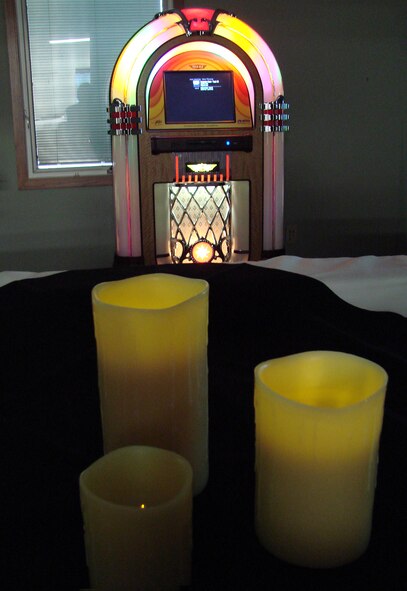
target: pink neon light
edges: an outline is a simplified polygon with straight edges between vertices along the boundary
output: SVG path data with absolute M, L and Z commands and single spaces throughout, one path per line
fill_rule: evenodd
M 230 155 L 228 154 L 226 154 L 226 159 L 225 157 L 226 163 L 226 181 L 229 181 L 230 175 Z
M 128 236 L 127 234 L 128 255 L 131 256 L 132 254 L 132 237 L 131 233 L 132 229 L 131 216 L 131 206 L 130 197 L 131 193 L 130 188 L 130 180 L 129 175 L 130 175 L 128 158 L 128 154 L 126 149 L 126 200 L 127 226 L 127 230 Z
M 209 24 L 212 18 L 215 11 L 213 9 L 195 8 L 186 8 L 181 10 L 181 11 L 189 22 L 189 28 L 191 32 L 198 31 L 209 31 Z
M 272 145 L 273 143 L 272 156 L 272 208 L 271 206 L 272 212 L 272 217 L 271 221 L 272 229 L 272 250 L 275 250 L 276 246 L 276 147 L 275 149 L 276 136 L 273 132 L 273 138 Z

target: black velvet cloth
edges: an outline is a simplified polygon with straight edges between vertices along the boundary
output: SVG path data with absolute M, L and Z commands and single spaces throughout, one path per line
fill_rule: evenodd
M 406 589 L 407 409 L 407 319 L 394 313 L 364 311 L 342 301 L 330 289 L 315 280 L 295 274 L 245 265 L 196 265 L 116 268 L 86 271 L 72 271 L 43 278 L 14 282 L 0 289 L 2 496 L 3 567 L 0 578 L 8 589 L 45 590 L 79 589 L 88 586 L 78 488 L 78 475 L 102 453 L 96 358 L 90 291 L 96 283 L 147 273 L 163 272 L 207 279 L 210 285 L 209 364 L 210 480 L 204 492 L 194 499 L 193 590 L 248 590 L 305 591 L 313 589 L 347 591 L 362 589 L 393 591 Z M 276 559 L 259 545 L 254 530 L 254 447 L 253 368 L 261 361 L 302 351 L 323 349 L 342 351 L 362 356 L 382 365 L 389 375 L 371 542 L 365 554 L 354 563 L 337 569 L 319 570 L 296 567 Z

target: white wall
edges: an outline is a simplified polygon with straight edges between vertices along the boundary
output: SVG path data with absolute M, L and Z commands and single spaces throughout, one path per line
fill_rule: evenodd
M 286 0 L 279 2 L 271 0 L 189 2 L 185 5 L 219 6 L 234 13 L 258 31 L 270 45 L 282 70 L 286 96 L 291 105 L 291 130 L 286 136 L 286 223 L 297 228 L 297 239 L 287 246 L 287 252 L 301 256 L 340 256 L 368 254 L 407 253 L 406 110 L 407 98 L 407 45 L 404 28 L 407 6 L 404 0 L 389 0 L 385 3 L 374 0 Z M 17 190 L 7 54 L 3 50 L 0 54 L 0 77 L 2 104 L 0 117 L 0 269 L 33 270 L 111 266 L 114 254 L 114 220 L 112 188 L 101 188 L 22 191 Z M 6 39 L 3 11 L 0 15 L 0 45 L 5 48 Z
M 291 128 L 285 139 L 285 223 L 296 226 L 297 240 L 286 245 L 286 252 L 303 256 L 337 256 L 407 252 L 407 124 L 407 42 L 406 31 L 407 3 L 403 0 L 390 0 L 386 3 L 376 0 L 285 0 L 281 2 L 274 0 L 225 0 L 221 3 L 209 0 L 204 5 L 214 8 L 220 6 L 250 24 L 269 44 L 281 68 L 286 98 L 290 105 Z M 186 5 L 193 6 L 194 2 L 186 0 Z

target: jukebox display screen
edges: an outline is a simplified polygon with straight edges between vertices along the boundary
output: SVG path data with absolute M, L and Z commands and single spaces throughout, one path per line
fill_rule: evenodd
M 235 123 L 234 77 L 232 71 L 207 71 L 200 73 L 188 71 L 165 71 L 164 76 L 164 92 L 165 120 L 166 124 L 207 123 Z

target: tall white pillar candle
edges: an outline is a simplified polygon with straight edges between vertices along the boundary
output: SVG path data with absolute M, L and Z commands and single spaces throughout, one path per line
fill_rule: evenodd
M 96 461 L 80 475 L 80 495 L 84 525 L 86 554 L 91 588 L 96 591 L 174 591 L 189 584 L 192 543 L 192 468 L 184 458 L 170 451 L 142 446 L 130 446 L 113 451 Z
M 273 554 L 289 562 L 309 567 L 334 567 L 350 562 L 361 555 L 369 544 L 377 467 L 379 442 L 382 423 L 387 374 L 381 367 L 370 361 L 348 354 L 329 351 L 311 351 L 261 363 L 255 370 L 256 470 L 256 529 L 260 542 Z
M 191 463 L 194 474 L 194 492 L 198 493 L 205 487 L 208 477 L 208 377 L 207 372 L 208 284 L 205 280 L 185 278 L 170 274 L 157 273 L 96 285 L 92 293 L 94 321 L 97 347 L 100 399 L 105 453 L 128 444 L 147 445 L 172 450 L 182 455 Z

